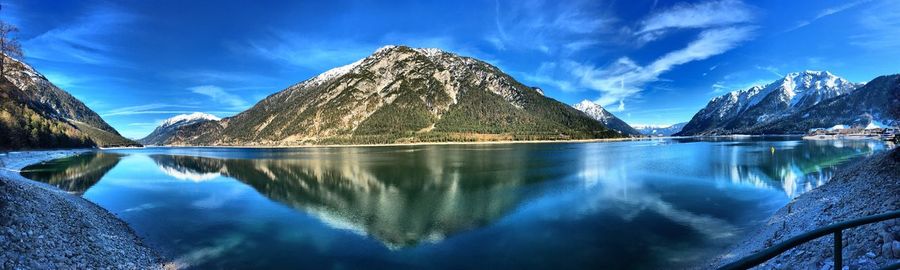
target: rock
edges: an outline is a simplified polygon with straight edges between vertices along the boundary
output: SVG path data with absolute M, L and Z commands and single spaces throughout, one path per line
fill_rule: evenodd
M 876 256 L 876 254 L 870 251 L 871 252 L 868 252 L 864 255 L 867 257 L 871 258 L 875 258 Z
M 891 245 L 892 254 L 892 258 L 900 258 L 900 241 L 893 241 Z
M 885 231 L 883 231 L 879 233 L 881 236 L 883 244 L 884 243 L 890 243 L 895 240 L 892 234 Z

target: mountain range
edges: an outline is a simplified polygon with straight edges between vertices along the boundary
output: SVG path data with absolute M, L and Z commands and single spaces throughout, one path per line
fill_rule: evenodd
M 810 128 L 829 127 L 839 124 L 865 124 L 875 121 L 896 124 L 897 118 L 896 109 L 900 104 L 896 98 L 897 92 L 896 85 L 891 85 L 893 75 L 880 77 L 865 85 L 851 82 L 825 71 L 805 71 L 789 74 L 783 78 L 764 86 L 755 86 L 745 90 L 734 91 L 713 99 L 691 119 L 677 135 L 773 134 L 804 133 Z M 829 111 L 836 106 L 840 103 L 842 111 Z M 802 119 L 804 124 L 793 124 L 784 121 L 797 121 Z M 884 100 L 875 100 L 876 95 Z
M 650 125 L 642 125 L 644 126 L 638 125 L 634 126 L 635 129 L 640 132 L 640 134 L 651 136 L 670 136 L 681 131 L 683 127 L 688 123 L 683 121 L 683 123 L 679 123 L 671 125 L 666 126 Z
M 98 147 L 139 146 L 136 142 L 123 137 L 97 114 L 80 101 L 55 85 L 29 65 L 0 54 L 4 58 L 5 74 L 0 77 L 0 139 L 0 149 L 70 148 L 75 147 Z
M 748 128 L 752 133 L 763 134 L 775 134 L 802 133 L 814 128 L 827 128 L 839 125 L 850 127 L 897 127 L 900 123 L 900 74 L 880 76 L 867 83 L 863 86 L 846 95 L 828 99 L 808 108 L 800 110 L 792 114 L 761 125 Z
M 766 85 L 731 92 L 714 98 L 688 122 L 667 127 L 632 127 L 599 105 L 586 100 L 570 106 L 545 96 L 540 88 L 525 86 L 489 63 L 435 49 L 425 49 L 402 46 L 387 46 L 356 62 L 330 70 L 270 95 L 246 111 L 223 119 L 204 113 L 181 115 L 168 119 L 139 142 L 150 145 L 221 145 L 284 146 L 318 144 L 371 144 L 454 141 L 541 140 L 584 139 L 660 135 L 797 134 L 811 129 L 838 125 L 859 126 L 897 126 L 900 120 L 900 75 L 881 76 L 865 84 L 854 83 L 825 71 L 808 71 L 793 73 Z M 137 146 L 137 142 L 124 138 L 96 113 L 25 63 L 11 59 L 6 62 L 9 68 L 0 81 L 0 137 L 11 139 L 0 141 L 0 149 Z
M 215 121 L 208 121 L 177 127 L 178 132 L 187 135 L 177 144 L 194 145 L 243 145 L 282 146 L 312 144 L 369 144 L 448 141 L 545 140 L 606 138 L 624 136 L 580 111 L 546 96 L 537 88 L 525 86 L 497 68 L 482 61 L 435 49 L 424 49 L 401 46 L 385 46 L 367 57 L 351 64 L 330 70 L 267 97 L 249 109 L 234 116 Z

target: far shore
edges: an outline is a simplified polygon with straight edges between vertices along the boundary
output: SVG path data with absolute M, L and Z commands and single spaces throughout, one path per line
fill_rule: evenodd
M 324 148 L 347 147 L 379 147 L 412 146 L 437 145 L 482 145 L 505 144 L 539 144 L 562 143 L 584 143 L 607 142 L 640 141 L 667 139 L 713 138 L 731 138 L 754 137 L 799 137 L 803 135 L 786 134 L 788 135 L 737 135 L 693 136 L 673 136 L 643 137 L 617 138 L 589 139 L 561 140 L 513 140 L 491 141 L 462 141 L 440 142 L 421 142 L 399 143 L 377 144 L 313 144 L 291 145 L 145 145 L 144 147 L 188 148 L 251 148 L 268 149 L 291 148 Z M 140 147 L 107 147 L 109 148 L 100 148 L 104 150 L 131 149 L 142 148 Z

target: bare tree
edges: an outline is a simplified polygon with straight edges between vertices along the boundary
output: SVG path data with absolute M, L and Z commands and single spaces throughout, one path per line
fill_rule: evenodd
M 21 46 L 16 35 L 18 28 L 13 25 L 0 20 L 0 53 L 3 53 L 0 56 L 0 77 L 5 76 L 9 68 L 7 66 L 7 57 L 19 60 L 23 57 Z M 0 9 L 2 9 L 1 5 Z

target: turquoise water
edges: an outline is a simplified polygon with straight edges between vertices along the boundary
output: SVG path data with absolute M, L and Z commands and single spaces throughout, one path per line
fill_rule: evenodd
M 23 175 L 82 195 L 125 220 L 146 242 L 183 266 L 205 268 L 416 269 L 488 268 L 493 269 L 583 269 L 600 267 L 638 269 L 681 268 L 701 263 L 757 226 L 790 199 L 827 181 L 842 164 L 887 148 L 879 141 L 800 141 L 781 138 L 734 140 L 662 140 L 604 143 L 572 143 L 313 148 L 297 149 L 167 148 L 103 151 L 33 165 L 23 169 Z

